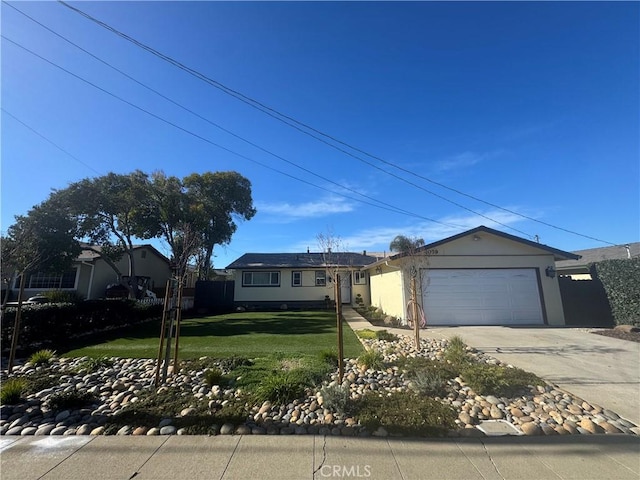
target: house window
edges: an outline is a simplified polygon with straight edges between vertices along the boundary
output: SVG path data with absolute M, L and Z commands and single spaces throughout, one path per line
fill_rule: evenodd
M 243 272 L 243 286 L 280 286 L 280 271 L 262 271 L 260 272 Z
M 354 285 L 365 285 L 366 283 L 366 272 L 364 271 L 355 271 L 353 275 L 353 281 Z
M 293 271 L 292 274 L 292 286 L 302 286 L 302 272 L 300 271 Z
M 25 289 L 71 289 L 75 288 L 77 268 L 73 268 L 62 274 L 47 272 L 40 272 L 28 275 L 25 284 Z M 19 289 L 20 281 L 20 277 L 16 278 L 14 287 Z
M 326 272 L 324 271 L 315 271 L 315 285 L 318 286 L 326 286 Z

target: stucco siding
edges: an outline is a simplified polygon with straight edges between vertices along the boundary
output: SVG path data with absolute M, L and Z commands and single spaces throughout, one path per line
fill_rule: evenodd
M 460 238 L 427 251 L 428 255 L 401 258 L 387 262 L 390 266 L 380 265 L 382 273 L 376 274 L 375 267 L 370 268 L 371 280 L 371 304 L 382 308 L 385 313 L 405 318 L 404 306 L 410 295 L 409 288 L 410 269 L 413 265 L 419 272 L 428 269 L 512 269 L 522 268 L 535 269 L 537 277 L 542 311 L 547 325 L 564 325 L 565 321 L 558 279 L 548 277 L 545 272 L 548 267 L 555 267 L 554 255 L 544 250 L 486 233 L 480 233 L 475 240 L 470 236 Z M 422 298 L 423 287 L 420 283 L 422 275 L 418 275 L 418 300 Z M 402 268 L 406 282 L 402 283 L 400 271 L 392 271 L 389 267 Z
M 405 315 L 406 296 L 403 290 L 403 281 L 401 272 L 397 270 L 385 269 L 381 274 L 374 271 L 370 271 L 370 283 L 371 295 L 370 304 L 377 307 L 381 308 L 386 314 L 404 319 Z
M 325 286 L 315 286 L 316 278 L 315 269 L 282 269 L 275 268 L 262 271 L 280 272 L 280 286 L 251 286 L 243 285 L 243 272 L 254 271 L 250 269 L 242 270 L 234 270 L 233 275 L 235 283 L 234 301 L 238 303 L 247 302 L 317 302 L 324 301 L 326 296 L 334 300 L 334 283 L 328 280 L 331 274 L 322 269 L 317 269 L 326 273 L 327 282 Z M 365 285 L 351 285 L 351 303 L 354 304 L 357 293 L 361 295 L 365 304 L 369 304 L 370 300 L 369 289 L 369 279 L 367 278 Z M 293 272 L 301 272 L 301 285 L 293 286 Z M 351 280 L 354 275 L 350 275 Z

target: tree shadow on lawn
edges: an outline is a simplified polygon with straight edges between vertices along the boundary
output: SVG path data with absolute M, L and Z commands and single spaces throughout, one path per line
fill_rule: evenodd
M 271 317 L 265 318 L 236 317 L 217 320 L 199 320 L 191 319 L 181 324 L 180 335 L 196 337 L 201 336 L 214 336 L 218 337 L 247 335 L 254 334 L 293 335 L 320 334 L 335 333 L 335 324 L 328 318 L 290 317 L 283 315 Z

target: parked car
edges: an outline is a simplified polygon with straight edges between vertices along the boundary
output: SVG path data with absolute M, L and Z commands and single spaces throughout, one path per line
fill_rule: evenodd
M 105 294 L 105 298 L 128 298 L 129 294 L 129 291 L 127 287 L 121 284 L 111 284 L 106 287 Z
M 28 300 L 24 303 L 35 304 L 39 304 L 50 303 L 50 299 L 47 297 L 43 295 L 36 295 L 26 299 Z

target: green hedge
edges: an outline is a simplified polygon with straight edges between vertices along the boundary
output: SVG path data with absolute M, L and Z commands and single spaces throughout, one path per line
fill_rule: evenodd
M 72 339 L 142 322 L 156 318 L 160 318 L 162 313 L 162 305 L 146 305 L 128 300 L 90 300 L 74 304 L 70 303 L 42 304 L 24 305 L 22 310 L 20 334 L 18 341 L 21 355 L 27 355 L 40 348 L 50 348 L 56 350 L 64 350 Z M 13 331 L 16 307 L 7 307 L 4 313 L 1 328 L 1 339 L 3 352 L 9 348 Z
M 602 283 L 606 292 L 616 324 L 640 325 L 640 257 L 630 259 L 623 259 L 607 260 L 592 264 L 591 270 Z

